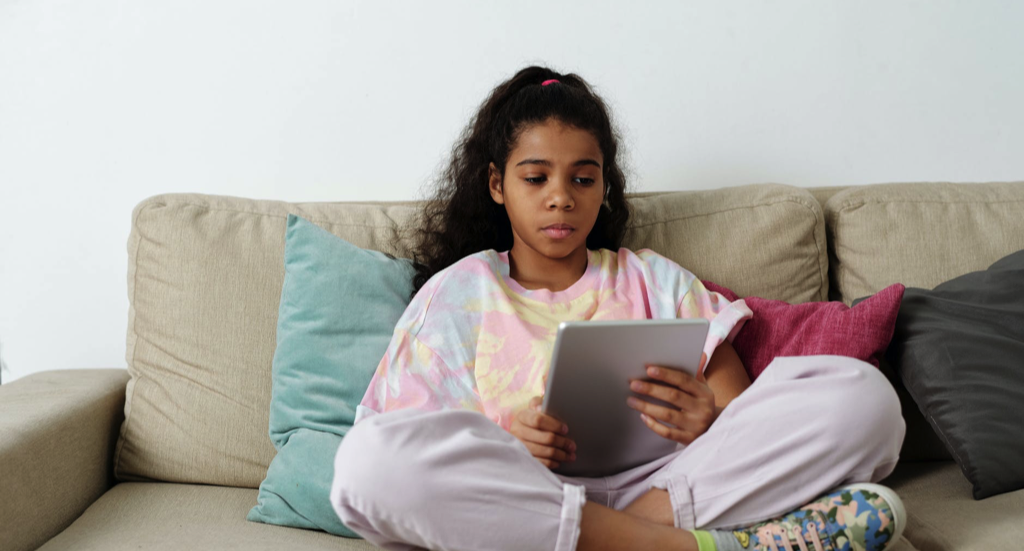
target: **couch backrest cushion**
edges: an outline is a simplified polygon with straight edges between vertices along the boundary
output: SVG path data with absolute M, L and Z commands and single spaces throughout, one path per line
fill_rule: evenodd
M 795 303 L 828 299 L 827 248 L 823 228 L 823 212 L 819 204 L 807 190 L 784 185 L 761 184 L 714 190 L 645 195 L 631 199 L 636 211 L 623 245 L 631 249 L 650 248 L 672 259 L 701 278 L 726 286 L 741 296 L 755 296 Z
M 277 315 L 284 274 L 283 258 L 287 214 L 296 214 L 356 245 L 400 256 L 409 256 L 408 232 L 419 210 L 418 203 L 296 203 L 194 194 L 171 194 L 152 197 L 135 207 L 129 244 L 128 288 L 130 304 L 126 357 L 131 378 L 127 388 L 125 415 L 115 457 L 115 473 L 120 480 L 157 480 L 258 488 L 275 453 L 268 435 L 271 371 L 276 342 Z M 640 194 L 632 198 L 635 214 L 624 246 L 655 249 L 701 277 L 722 283 L 739 293 L 795 302 L 824 299 L 827 295 L 827 266 L 823 212 L 807 190 L 781 185 L 758 185 L 697 192 Z
M 359 246 L 388 252 L 392 230 L 415 214 L 413 206 L 324 203 L 299 204 L 196 194 L 171 194 L 149 198 L 135 207 L 129 244 L 128 289 L 130 303 L 126 358 L 131 378 L 128 385 L 124 420 L 115 456 L 115 473 L 120 480 L 155 480 L 202 483 L 257 488 L 275 452 L 268 435 L 271 368 L 276 341 L 277 313 L 284 275 L 284 240 L 288 213 L 294 213 Z
M 945 281 L 969 272 L 986 269 L 994 262 L 1010 253 L 1024 248 L 1024 182 L 963 184 L 943 183 L 906 183 L 851 187 L 834 195 L 824 204 L 828 231 L 832 298 L 849 304 L 854 300 L 874 293 L 894 283 L 929 289 Z

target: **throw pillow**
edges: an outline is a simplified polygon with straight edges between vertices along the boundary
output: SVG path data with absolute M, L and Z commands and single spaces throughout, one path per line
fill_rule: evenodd
M 355 407 L 360 401 L 392 337 L 394 327 L 409 301 L 413 271 L 410 260 L 392 258 L 380 252 L 361 249 L 300 217 L 289 214 L 286 225 L 285 274 L 279 308 L 275 353 L 273 358 L 269 434 L 277 452 L 259 489 L 258 504 L 246 515 L 249 521 L 320 530 L 347 537 L 360 537 L 339 521 L 329 502 L 335 452 L 355 419 Z
M 852 308 L 836 301 L 795 304 L 749 296 L 744 299 L 753 314 L 733 340 L 733 345 L 753 382 L 774 358 L 782 356 L 839 355 L 857 358 L 868 362 L 877 367 L 891 339 L 904 288 L 902 284 L 893 284 Z M 727 288 L 705 281 L 704 285 L 710 290 L 720 293 L 731 301 L 738 300 L 738 296 Z
M 998 494 L 1024 488 L 1024 325 L 1024 253 L 1024 249 L 1001 259 L 985 270 L 966 274 L 929 289 L 907 288 L 897 320 L 895 334 L 887 356 L 915 402 L 951 453 L 972 485 L 974 499 L 981 499 Z

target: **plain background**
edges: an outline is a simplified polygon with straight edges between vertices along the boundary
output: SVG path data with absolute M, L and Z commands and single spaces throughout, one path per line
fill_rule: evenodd
M 982 182 L 1024 180 L 1024 3 L 1012 1 L 735 1 L 731 2 L 491 1 L 140 1 L 0 0 L 0 346 L 4 383 L 46 369 L 125 366 L 127 242 L 132 208 L 145 197 L 168 192 L 195 192 L 289 201 L 418 200 L 469 118 L 492 88 L 524 66 L 537 63 L 585 77 L 610 104 L 622 135 L 632 185 L 636 191 L 704 189 L 770 182 L 809 187 L 916 181 Z

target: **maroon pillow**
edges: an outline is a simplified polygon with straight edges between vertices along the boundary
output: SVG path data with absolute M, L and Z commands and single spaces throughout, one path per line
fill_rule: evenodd
M 835 355 L 854 357 L 878 366 L 893 336 L 896 319 L 905 287 L 897 282 L 851 307 L 837 301 L 794 304 L 750 296 L 743 299 L 754 314 L 734 338 L 733 345 L 753 382 L 775 357 L 782 356 Z M 729 289 L 704 280 L 705 287 L 735 302 L 739 297 Z

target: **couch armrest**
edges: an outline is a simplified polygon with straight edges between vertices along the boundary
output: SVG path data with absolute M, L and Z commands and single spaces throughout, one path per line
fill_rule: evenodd
M 0 531 L 4 550 L 35 549 L 65 529 L 113 484 L 112 456 L 122 422 L 128 372 L 123 369 L 72 369 L 40 372 L 0 386 Z

